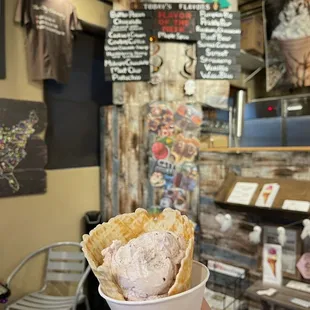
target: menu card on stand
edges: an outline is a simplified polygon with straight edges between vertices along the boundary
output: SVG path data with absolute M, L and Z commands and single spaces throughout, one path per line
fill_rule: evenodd
M 240 39 L 241 35 L 240 22 L 240 12 L 226 12 L 220 11 L 216 12 L 200 11 L 198 17 L 196 28 L 196 30 L 199 35 L 197 46 L 197 55 L 196 78 L 201 79 L 229 80 L 239 78 L 241 70 L 241 66 L 237 64 L 236 57 L 240 52 Z
M 105 51 L 105 73 L 106 79 L 114 82 L 143 81 L 148 81 L 150 78 L 150 48 L 149 43 L 150 33 L 152 26 L 152 21 L 150 12 L 142 11 L 110 11 L 110 22 L 107 33 L 107 36 L 104 49 Z
M 237 182 L 234 187 L 230 195 L 227 200 L 228 203 L 233 203 L 238 204 L 249 205 L 257 189 L 258 185 L 257 183 L 243 182 Z

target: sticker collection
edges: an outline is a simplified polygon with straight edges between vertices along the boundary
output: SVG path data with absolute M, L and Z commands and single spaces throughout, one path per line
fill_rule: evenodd
M 200 127 L 202 122 L 203 116 L 199 106 L 182 104 L 172 109 L 168 104 L 161 102 L 150 103 L 147 118 L 147 123 L 150 140 L 151 155 L 152 159 L 150 181 L 151 185 L 155 188 L 160 188 L 164 190 L 160 202 L 159 211 L 168 207 L 176 209 L 180 211 L 184 214 L 188 214 L 190 206 L 187 203 L 189 194 L 195 190 L 198 182 L 198 169 L 194 161 L 198 155 L 200 143 L 198 138 L 200 133 Z

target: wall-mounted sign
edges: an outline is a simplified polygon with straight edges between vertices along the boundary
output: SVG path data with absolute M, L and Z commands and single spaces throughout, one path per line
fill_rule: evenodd
M 263 283 L 266 284 L 282 285 L 282 248 L 280 245 L 274 244 L 264 244 L 263 253 Z
M 152 26 L 151 14 L 149 12 L 141 11 L 110 11 L 109 15 L 110 19 L 105 46 L 105 75 L 107 80 L 119 82 L 134 81 L 148 81 L 150 78 L 150 48 L 149 43 L 150 33 Z
M 46 163 L 46 146 L 42 133 L 45 132 L 47 120 L 46 107 L 43 103 L 4 99 L 0 99 L 0 197 L 6 197 L 44 193 L 46 190 L 46 174 L 44 170 Z
M 240 26 L 240 12 L 216 12 L 200 11 L 198 17 L 196 30 L 199 35 L 197 46 L 197 55 L 196 78 L 199 79 L 210 79 L 223 80 L 237 79 L 241 71 L 241 67 L 236 62 L 236 57 L 240 51 L 240 37 L 241 33 Z
M 196 50 L 197 54 L 196 79 L 219 80 L 226 80 L 237 79 L 241 71 L 241 67 L 237 64 L 236 57 L 240 52 L 240 12 L 219 11 L 221 5 L 217 0 L 212 3 L 142 3 L 133 6 L 131 11 L 110 11 L 109 16 L 110 18 L 105 47 L 105 71 L 107 79 L 115 82 L 136 81 L 150 81 L 150 42 L 156 40 L 189 41 L 197 42 Z
M 170 40 L 187 41 L 195 41 L 197 36 L 195 28 L 196 26 L 196 15 L 197 15 L 195 11 L 169 11 L 159 10 L 154 12 L 154 30 L 156 31 L 154 34 L 159 40 L 164 39 Z

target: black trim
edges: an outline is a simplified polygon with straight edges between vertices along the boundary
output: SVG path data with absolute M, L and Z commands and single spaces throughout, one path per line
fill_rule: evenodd
M 6 62 L 5 43 L 5 11 L 4 13 L 5 7 L 5 0 L 0 0 L 0 79 L 5 79 L 6 77 Z

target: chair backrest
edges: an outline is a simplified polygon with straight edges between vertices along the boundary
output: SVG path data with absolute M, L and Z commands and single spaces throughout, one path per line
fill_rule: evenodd
M 46 273 L 45 282 L 79 282 L 85 270 L 85 259 L 82 251 L 81 250 L 73 252 L 74 251 L 61 251 L 51 248 L 48 253 L 46 269 Z

